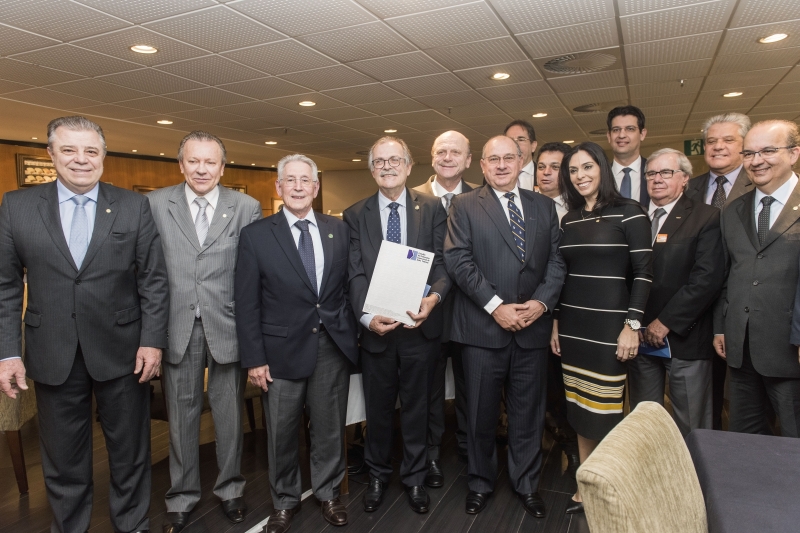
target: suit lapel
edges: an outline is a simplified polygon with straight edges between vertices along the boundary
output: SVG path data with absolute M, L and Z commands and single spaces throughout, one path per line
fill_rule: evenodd
M 435 192 L 434 192 L 432 184 L 434 179 L 435 179 L 436 175 L 434 173 L 434 175 L 430 177 L 428 181 L 426 182 L 425 183 L 423 188 L 426 190 L 422 191 L 426 194 L 433 195 L 435 196 Z
M 534 202 L 530 200 L 520 191 L 521 201 L 524 211 L 523 215 L 525 222 L 525 263 L 530 260 L 534 247 L 538 218 L 538 214 L 535 210 Z
M 690 215 L 692 211 L 692 201 L 684 194 L 677 202 L 671 211 L 658 233 L 667 235 L 667 240 L 676 233 L 681 226 Z M 663 251 L 666 243 L 662 243 L 654 242 L 653 246 L 654 260 Z
M 757 231 L 754 220 L 755 215 L 754 206 L 754 197 L 755 195 L 754 190 L 740 198 L 743 200 L 738 204 L 736 206 L 737 213 L 744 227 L 745 231 L 753 246 L 758 251 L 761 247 L 758 240 Z
M 115 200 L 112 193 L 112 189 L 104 184 L 100 183 L 96 208 L 95 219 L 92 235 L 88 248 L 80 269 L 79 273 L 85 270 L 99 250 L 107 238 L 110 232 L 117 214 L 117 210 L 114 206 Z
M 730 202 L 752 190 L 753 190 L 753 184 L 750 180 L 744 168 L 744 166 L 739 173 L 727 198 L 725 206 L 729 205 Z
M 328 222 L 321 217 L 320 214 L 315 214 L 315 218 L 317 222 L 324 255 L 324 264 L 323 277 L 320 284 L 320 295 L 326 286 L 326 283 L 329 277 L 333 260 L 333 234 L 329 226 Z
M 381 221 L 379 209 L 378 196 L 377 192 L 374 196 L 367 200 L 365 207 L 365 223 L 370 242 L 375 252 L 376 256 L 380 248 L 383 237 Z
M 174 187 L 169 199 L 170 204 L 169 209 L 170 214 L 189 242 L 196 248 L 197 252 L 201 252 L 201 247 L 197 235 L 194 223 L 191 218 L 191 213 L 185 195 L 184 183 L 174 186 Z
M 417 193 L 413 192 L 409 189 L 406 189 L 406 205 L 407 227 L 407 236 L 406 241 L 408 246 L 413 247 L 417 247 L 421 216 Z
M 781 235 L 789 229 L 800 217 L 800 182 L 795 187 L 790 196 L 786 204 L 782 209 L 777 219 L 770 229 L 765 240 L 764 244 L 761 249 L 768 247 L 773 242 Z
M 499 200 L 491 187 L 487 184 L 478 194 L 480 204 L 494 224 L 509 247 L 518 259 L 518 250 L 511 231 L 510 225 Z M 528 246 L 526 242 L 526 255 Z
M 278 213 L 273 218 L 273 233 L 278 243 L 283 250 L 287 258 L 299 276 L 310 290 L 316 294 L 316 289 L 312 285 L 304 266 L 289 226 L 287 218 L 284 214 Z M 328 262 L 326 260 L 326 268 Z
M 216 241 L 231 221 L 235 213 L 235 200 L 234 196 L 229 189 L 218 185 L 219 191 L 219 196 L 217 204 L 205 242 L 202 246 L 203 251 Z
M 705 203 L 705 199 L 707 192 L 707 184 L 709 173 L 705 173 L 689 181 L 689 185 L 686 192 L 689 195 L 693 196 L 698 199 L 698 201 Z
M 55 244 L 58 249 L 69 263 L 76 271 L 78 270 L 68 246 L 61 223 L 58 197 L 57 184 L 54 182 L 50 184 L 40 186 L 42 199 L 38 207 L 44 224 Z

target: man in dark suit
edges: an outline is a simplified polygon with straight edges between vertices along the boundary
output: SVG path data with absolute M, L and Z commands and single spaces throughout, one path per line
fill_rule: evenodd
M 539 476 L 542 463 L 541 444 L 545 413 L 548 344 L 552 325 L 551 310 L 555 307 L 567 270 L 558 250 L 561 235 L 554 203 L 548 198 L 519 188 L 517 181 L 521 159 L 520 147 L 510 137 L 498 136 L 489 140 L 483 148 L 481 166 L 488 185 L 454 198 L 445 247 L 445 261 L 448 271 L 460 289 L 456 296 L 451 339 L 462 344 L 468 403 L 468 482 L 470 491 L 466 501 L 466 513 L 480 513 L 493 490 L 498 472 L 495 430 L 501 387 L 505 386 L 509 425 L 508 464 L 510 481 L 527 511 L 537 517 L 545 517 L 545 503 L 538 493 Z
M 728 206 L 733 201 L 754 188 L 744 168 L 741 154 L 744 138 L 751 126 L 751 121 L 746 115 L 738 113 L 726 113 L 709 118 L 704 124 L 703 130 L 704 146 L 704 159 L 710 171 L 691 179 L 686 190 L 686 195 L 696 201 L 722 209 Z M 722 430 L 722 415 L 727 367 L 725 360 L 720 357 L 714 357 L 712 365 L 712 428 L 718 430 Z
M 238 261 L 235 279 L 236 321 L 242 365 L 248 369 L 249 381 L 263 390 L 262 400 L 267 422 L 269 475 L 274 510 L 266 527 L 266 533 L 282 533 L 289 529 L 293 515 L 299 510 L 302 490 L 297 435 L 305 405 L 310 415 L 311 457 L 311 480 L 314 494 L 321 503 L 323 518 L 336 527 L 347 524 L 347 511 L 339 499 L 339 487 L 345 472 L 344 432 L 349 386 L 349 361 L 355 364 L 358 356 L 356 323 L 348 301 L 347 276 L 349 241 L 348 227 L 337 218 L 314 212 L 311 206 L 320 189 L 316 164 L 306 156 L 295 154 L 284 157 L 278 164 L 277 193 L 285 202 L 282 210 L 243 229 L 240 236 Z
M 439 356 L 443 317 L 440 303 L 447 295 L 451 284 L 442 259 L 442 250 L 448 215 L 439 199 L 405 188 L 406 180 L 413 164 L 410 152 L 402 140 L 392 137 L 382 137 L 369 151 L 369 167 L 380 191 L 344 210 L 344 219 L 350 227 L 349 275 L 351 303 L 361 325 L 361 359 L 368 431 L 365 444 L 365 459 L 370 471 L 370 482 L 364 496 L 365 511 L 372 512 L 381 504 L 385 487 L 392 473 L 392 423 L 398 392 L 401 404 L 401 426 L 403 441 L 403 459 L 399 470 L 413 511 L 427 513 L 430 500 L 423 483 L 427 472 L 427 434 L 430 390 Z M 362 312 L 379 251 L 383 239 L 435 253 L 428 280 L 430 292 L 421 302 L 419 310 L 409 310 L 408 314 L 415 322 L 415 326 L 409 327 L 384 316 L 367 314 Z
M 732 202 L 722 213 L 721 226 L 729 274 L 714 314 L 714 345 L 718 354 L 727 360 L 730 374 L 729 389 L 730 410 L 729 431 L 770 434 L 767 412 L 770 404 L 779 418 L 782 436 L 800 437 L 800 363 L 790 338 L 795 293 L 798 281 L 798 261 L 800 254 L 800 192 L 797 175 L 791 169 L 800 156 L 798 128 L 794 122 L 770 120 L 756 123 L 745 137 L 743 147 L 744 166 L 755 188 Z
M 92 505 L 92 398 L 94 394 L 107 448 L 111 481 L 109 500 L 112 528 L 123 532 L 148 530 L 151 483 L 150 433 L 150 389 L 148 381 L 159 374 L 161 352 L 167 345 L 168 290 L 167 275 L 160 239 L 146 197 L 100 182 L 106 148 L 101 127 L 82 117 L 61 117 L 48 124 L 48 150 L 57 171 L 57 182 L 7 193 L 0 207 L 0 350 L 0 390 L 13 398 L 17 387 L 25 389 L 25 373 L 35 382 L 43 472 L 53 515 L 51 531 L 80 533 L 89 529 Z M 23 270 L 27 268 L 28 300 L 25 322 L 26 359 L 23 365 L 20 352 Z
M 641 354 L 628 362 L 631 408 L 644 401 L 664 402 L 665 378 L 669 375 L 669 395 L 676 424 L 684 436 L 694 429 L 711 429 L 712 415 L 712 360 L 715 356 L 712 344 L 713 332 L 712 308 L 722 288 L 725 270 L 719 222 L 719 210 L 688 198 L 683 192 L 691 176 L 691 164 L 684 154 L 670 147 L 656 151 L 648 158 L 645 175 L 648 181 L 649 207 L 653 236 L 653 281 L 643 320 L 647 327 L 639 336 L 651 345 L 659 347 L 669 344 L 671 358 Z
M 650 204 L 644 172 L 646 161 L 640 154 L 641 143 L 645 140 L 647 133 L 645 126 L 645 117 L 642 111 L 637 106 L 627 105 L 614 108 L 607 114 L 607 138 L 614 156 L 612 163 L 612 170 L 617 188 L 623 197 L 637 200 L 645 209 Z
M 442 305 L 443 315 L 443 324 L 440 357 L 437 362 L 431 394 L 428 426 L 428 472 L 425 479 L 425 486 L 436 488 L 444 486 L 444 477 L 439 459 L 441 442 L 445 427 L 444 403 L 445 399 L 445 378 L 447 359 L 451 359 L 454 378 L 456 419 L 457 423 L 456 436 L 459 456 L 466 462 L 467 453 L 466 420 L 466 400 L 463 368 L 460 344 L 450 341 L 450 334 L 455 291 L 452 289 Z M 445 209 L 449 213 L 452 200 L 456 195 L 470 191 L 479 186 L 463 181 L 463 176 L 471 161 L 469 140 L 461 133 L 454 131 L 447 131 L 436 138 L 432 147 L 432 165 L 436 173 L 414 190 L 440 198 Z

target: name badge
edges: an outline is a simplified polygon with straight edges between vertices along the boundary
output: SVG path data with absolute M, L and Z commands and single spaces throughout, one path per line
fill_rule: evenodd
M 667 240 L 668 235 L 666 234 L 657 234 L 656 241 L 656 243 L 665 243 Z

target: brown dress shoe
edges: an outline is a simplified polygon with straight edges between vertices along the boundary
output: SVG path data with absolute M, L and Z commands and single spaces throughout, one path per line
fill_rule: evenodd
M 264 529 L 264 533 L 284 533 L 290 529 L 292 517 L 299 511 L 301 505 L 299 505 L 293 509 L 275 509 L 271 515 Z
M 332 500 L 320 502 L 323 516 L 327 522 L 335 526 L 343 526 L 347 524 L 348 520 L 346 507 L 341 503 L 340 499 L 337 497 Z

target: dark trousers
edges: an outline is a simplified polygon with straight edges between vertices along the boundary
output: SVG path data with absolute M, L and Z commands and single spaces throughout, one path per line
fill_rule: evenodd
M 560 433 L 560 445 L 565 454 L 578 455 L 577 434 L 567 420 L 567 406 L 561 362 L 561 357 L 548 350 L 547 379 L 547 390 L 546 411 L 552 416 L 555 427 Z
M 550 349 L 523 349 L 513 341 L 507 346 L 496 350 L 465 345 L 462 352 L 467 390 L 468 408 L 468 484 L 470 490 L 482 493 L 492 493 L 498 473 L 497 449 L 495 435 L 501 392 L 501 388 L 505 387 L 508 419 L 508 470 L 511 483 L 516 493 L 525 494 L 537 491 L 542 463 L 541 443 L 544 424 L 546 398 L 547 354 Z
M 372 476 L 387 484 L 392 473 L 391 457 L 393 437 L 393 417 L 398 394 L 401 405 L 400 421 L 403 440 L 403 457 L 400 469 L 401 480 L 407 486 L 423 485 L 425 475 L 427 471 L 427 434 L 430 391 L 439 351 L 439 339 L 426 339 L 419 329 L 405 329 L 401 327 L 386 334 L 388 346 L 382 353 L 373 353 L 362 349 L 361 360 L 367 424 L 367 433 L 365 441 L 365 460 Z
M 437 359 L 430 400 L 428 441 L 428 461 L 439 460 L 440 449 L 445 428 L 445 377 L 448 358 L 451 358 L 454 377 L 455 395 L 455 406 L 457 426 L 456 431 L 456 436 L 459 453 L 467 454 L 466 415 L 466 398 L 462 357 L 461 353 L 462 349 L 461 345 L 452 341 L 440 343 L 440 357 Z
M 728 370 L 728 366 L 726 361 L 715 354 L 713 357 L 712 370 L 712 428 L 715 430 L 722 430 L 722 413 L 724 405 L 724 391 L 726 376 Z
M 105 439 L 111 478 L 109 500 L 111 525 L 115 531 L 126 532 L 150 528 L 148 515 L 151 494 L 150 417 L 150 384 L 138 384 L 138 376 L 131 374 L 107 381 L 94 381 L 89 374 L 79 347 L 69 376 L 63 384 L 55 386 L 36 383 L 42 466 L 48 498 L 53 514 L 51 531 L 68 533 L 88 531 L 90 523 L 93 492 L 92 449 L 92 394 L 94 394 Z

